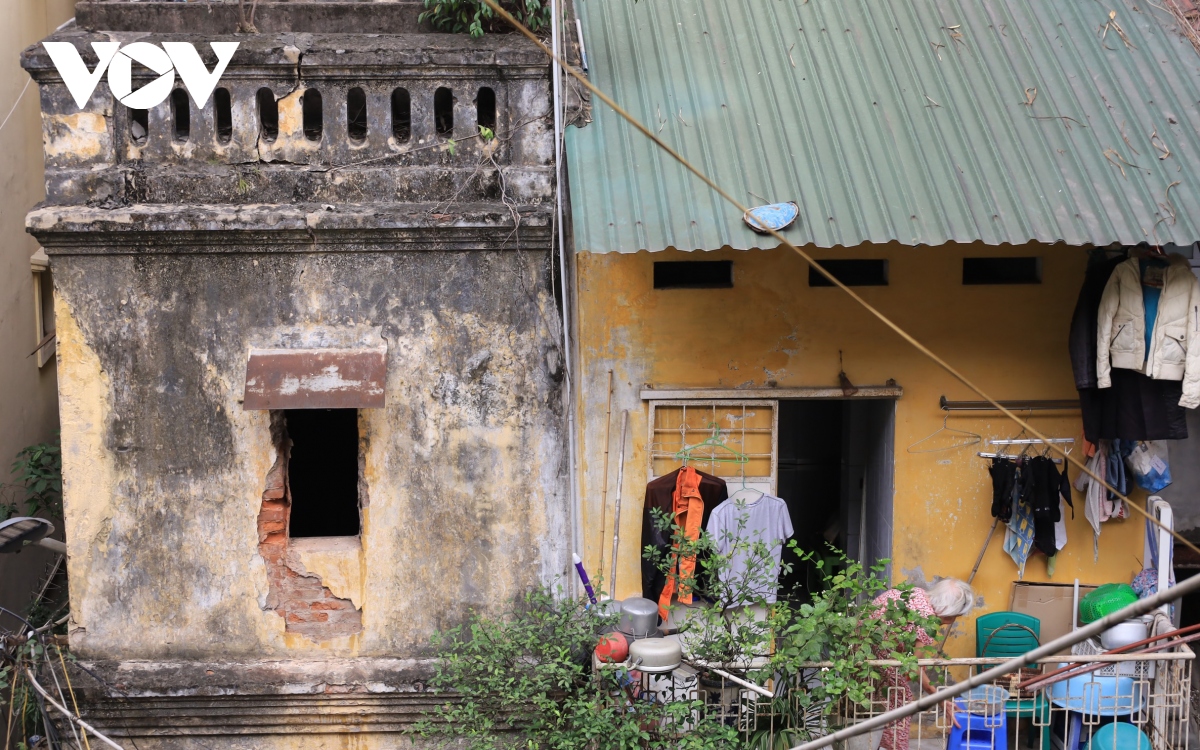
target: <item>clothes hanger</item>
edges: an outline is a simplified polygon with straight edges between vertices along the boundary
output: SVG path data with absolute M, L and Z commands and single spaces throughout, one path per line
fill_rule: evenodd
M 746 480 L 744 466 L 741 475 L 743 486 L 730 495 L 728 499 L 748 505 L 754 505 L 765 496 L 765 492 L 746 486 Z M 743 493 L 756 493 L 755 496 L 743 498 L 738 497 Z
M 714 422 L 709 425 L 712 430 L 710 437 L 699 443 L 689 446 L 685 445 L 682 449 L 675 454 L 674 458 L 682 462 L 685 467 L 688 461 L 692 460 L 704 463 L 729 463 L 741 465 L 748 463 L 749 459 L 746 455 L 734 449 L 725 443 L 721 436 L 720 426 Z M 730 457 L 717 457 L 714 452 L 719 449 L 729 453 Z M 694 452 L 708 449 L 711 455 L 693 456 Z M 681 431 L 686 435 L 685 425 L 681 427 Z
M 983 439 L 980 434 L 948 427 L 947 421 L 949 414 L 944 417 L 943 426 L 926 437 L 908 446 L 907 452 L 916 454 L 937 452 L 970 446 L 981 443 Z M 947 446 L 915 450 L 917 446 L 932 439 L 942 432 L 965 436 L 964 441 Z

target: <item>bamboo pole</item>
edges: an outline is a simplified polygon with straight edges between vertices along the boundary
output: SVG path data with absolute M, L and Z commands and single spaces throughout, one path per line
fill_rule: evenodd
M 613 389 L 613 369 L 608 369 L 607 401 L 605 423 L 603 474 L 602 500 L 599 553 L 599 569 L 596 577 L 601 581 L 603 580 L 603 571 L 607 506 L 609 458 L 610 448 L 611 412 Z
M 619 544 L 619 527 L 623 479 L 626 440 L 629 414 L 628 410 L 623 410 L 622 415 L 622 425 L 620 445 L 620 451 L 618 459 L 618 472 L 616 492 L 614 506 L 614 526 L 612 550 L 611 575 L 609 590 L 610 599 L 615 599 L 617 572 L 617 559 Z

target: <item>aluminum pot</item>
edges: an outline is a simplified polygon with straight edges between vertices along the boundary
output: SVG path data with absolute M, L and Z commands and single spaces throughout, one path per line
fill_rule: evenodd
M 658 606 L 651 600 L 641 597 L 632 597 L 625 600 L 621 606 L 621 616 L 617 629 L 626 635 L 636 639 L 646 638 L 657 633 L 659 621 Z
M 668 672 L 680 666 L 682 654 L 682 648 L 678 641 L 665 638 L 645 638 L 629 644 L 629 659 L 634 668 L 643 672 L 652 674 Z

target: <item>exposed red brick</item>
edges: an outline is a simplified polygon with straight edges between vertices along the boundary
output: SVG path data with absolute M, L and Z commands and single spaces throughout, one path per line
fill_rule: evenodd
M 361 613 L 349 600 L 338 598 L 314 575 L 299 572 L 303 567 L 298 556 L 290 549 L 286 532 L 290 510 L 290 499 L 286 485 L 286 466 L 290 445 L 283 436 L 282 418 L 272 414 L 272 434 L 280 456 L 267 476 L 257 523 L 259 544 L 257 549 L 266 566 L 269 587 L 266 608 L 284 617 L 285 631 L 299 633 L 318 641 L 351 635 L 362 631 Z
M 311 602 L 311 608 L 315 610 L 341 610 L 354 609 L 353 603 L 341 599 L 334 598 Z

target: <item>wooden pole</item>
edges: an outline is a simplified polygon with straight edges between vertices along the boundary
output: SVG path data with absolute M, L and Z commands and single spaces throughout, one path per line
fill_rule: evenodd
M 599 568 L 597 574 L 599 580 L 603 581 L 603 570 L 606 526 L 610 437 L 612 396 L 613 396 L 613 369 L 608 369 L 607 402 L 605 424 L 603 471 L 602 504 L 600 529 L 599 560 Z
M 981 565 L 982 560 L 1000 522 L 1000 518 L 995 518 L 970 574 L 966 582 L 971 585 Z M 953 623 L 947 627 L 938 648 L 939 652 L 943 650 L 948 639 Z
M 618 473 L 614 509 L 614 528 L 612 549 L 611 576 L 609 591 L 610 599 L 615 599 L 617 572 L 617 559 L 619 543 L 619 526 L 622 492 L 626 439 L 629 413 L 627 409 L 622 412 L 622 425 L 619 456 L 618 461 Z

